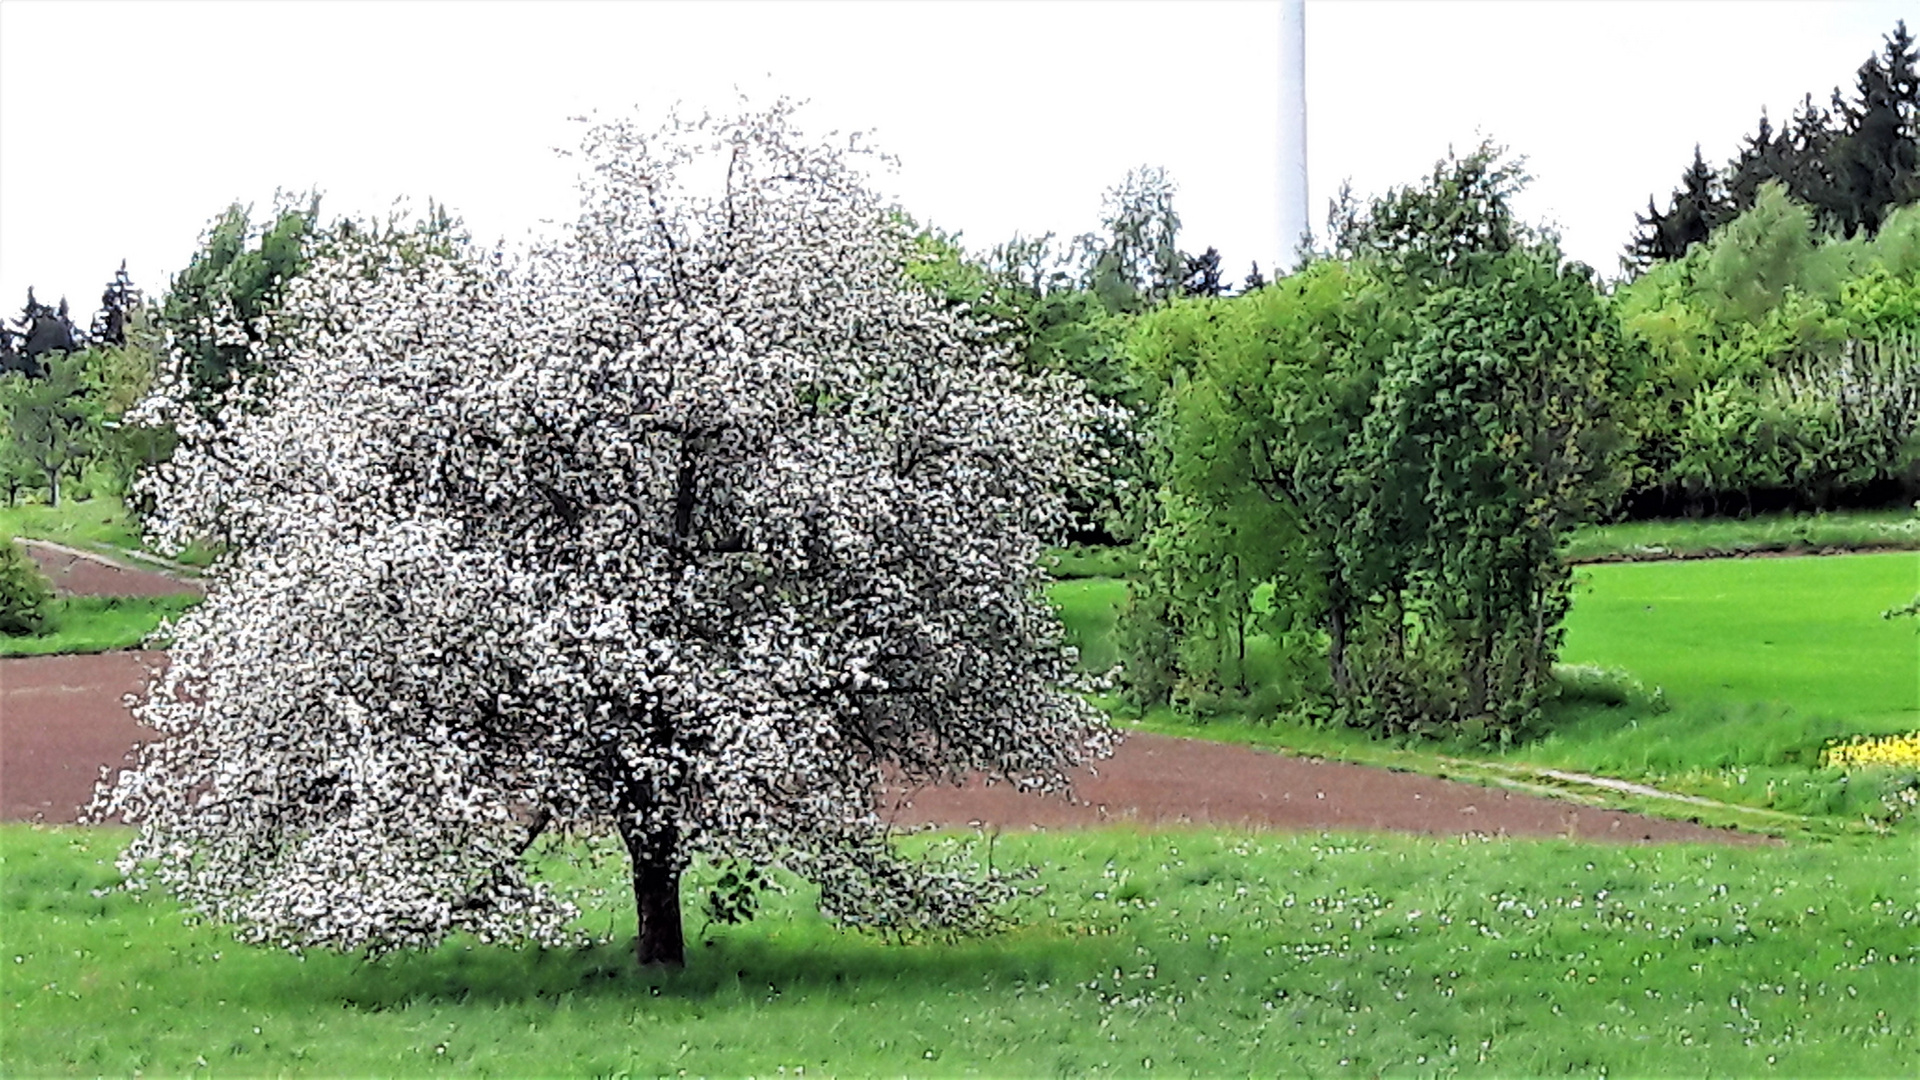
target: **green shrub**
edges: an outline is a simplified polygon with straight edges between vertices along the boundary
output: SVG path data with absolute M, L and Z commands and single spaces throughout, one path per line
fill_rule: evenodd
M 1914 344 L 1920 323 L 1920 207 L 1896 210 L 1879 236 L 1844 240 L 1821 233 L 1811 212 L 1769 184 L 1754 206 L 1679 260 L 1656 267 L 1614 294 L 1613 307 L 1629 339 L 1647 351 L 1648 363 L 1638 388 L 1638 502 L 1668 510 L 1760 502 L 1816 508 L 1877 499 L 1892 489 L 1916 490 L 1920 452 L 1915 436 L 1920 410 L 1920 356 Z
M 1655 714 L 1669 711 L 1663 690 L 1657 686 L 1651 690 L 1623 669 L 1590 664 L 1555 664 L 1552 671 L 1557 697 L 1565 703 L 1589 703 L 1612 707 L 1630 706 Z
M 1441 162 L 1427 183 L 1353 210 L 1336 247 L 1350 258 L 1323 260 L 1248 296 L 1175 302 L 1140 318 L 1128 343 L 1141 383 L 1152 386 L 1151 455 L 1159 511 L 1145 533 L 1135 607 L 1127 618 L 1129 696 L 1139 705 L 1194 703 L 1280 681 L 1288 707 L 1334 707 L 1345 722 L 1382 731 L 1508 739 L 1538 717 L 1571 593 L 1560 548 L 1574 527 L 1599 516 L 1627 482 L 1627 423 L 1620 415 L 1631 393 L 1633 353 L 1584 265 L 1566 262 L 1550 240 L 1514 220 L 1507 202 L 1522 178 L 1486 145 L 1465 159 Z M 1273 680 L 1252 677 L 1270 659 Z
M 9 536 L 0 547 L 0 634 L 15 636 L 38 633 L 45 625 L 46 607 L 51 598 L 50 586 L 37 567 L 18 542 Z

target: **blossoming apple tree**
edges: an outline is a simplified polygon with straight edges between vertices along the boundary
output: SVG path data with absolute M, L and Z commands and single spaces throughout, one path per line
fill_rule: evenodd
M 1007 890 L 1003 879 L 962 862 L 912 861 L 893 853 L 876 792 L 884 783 L 950 782 L 977 771 L 1026 788 L 1059 789 L 1074 766 L 1109 751 L 1112 734 L 1082 697 L 1036 564 L 1042 542 L 1064 528 L 1067 492 L 1092 480 L 1089 401 L 1068 381 L 1021 376 L 969 320 L 918 291 L 901 272 L 912 244 L 857 167 L 860 150 L 801 138 L 786 104 L 733 119 L 591 126 L 583 142 L 582 214 L 565 238 L 514 256 L 335 231 L 273 317 L 285 347 L 267 384 L 204 424 L 163 385 L 146 407 L 181 424 L 182 450 L 148 484 L 162 541 L 214 535 L 228 544 L 204 603 L 176 624 L 171 662 L 136 712 L 159 735 L 96 799 L 95 810 L 139 825 L 121 867 L 135 886 L 160 885 L 252 940 L 349 948 L 424 945 L 456 930 L 491 939 L 569 940 L 572 899 L 539 878 L 529 850 L 541 838 L 617 834 L 629 856 L 642 964 L 682 964 L 681 875 L 695 854 L 753 870 L 781 866 L 818 884 L 830 917 L 895 930 L 969 925 Z

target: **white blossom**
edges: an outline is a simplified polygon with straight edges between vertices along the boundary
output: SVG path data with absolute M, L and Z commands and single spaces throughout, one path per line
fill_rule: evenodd
M 500 940 L 563 940 L 573 908 L 530 876 L 535 836 L 615 833 L 674 880 L 693 854 L 787 868 L 818 883 L 830 916 L 897 930 L 968 925 L 1006 888 L 964 865 L 906 863 L 893 854 L 875 800 L 882 778 L 943 783 L 977 772 L 1030 789 L 1059 789 L 1074 766 L 1110 751 L 1113 734 L 1087 702 L 1043 590 L 1040 545 L 1065 527 L 1068 490 L 1097 480 L 1091 404 L 1067 379 L 1023 377 L 965 319 L 911 286 L 902 272 L 909 239 L 854 166 L 859 153 L 800 139 L 785 104 L 735 119 L 593 126 L 584 137 L 583 213 L 568 239 L 513 256 L 461 248 L 442 256 L 372 236 L 327 238 L 275 317 L 285 348 L 270 383 L 238 395 L 218 426 L 190 426 L 171 465 L 145 481 L 156 536 L 177 545 L 209 534 L 228 543 L 203 604 L 175 626 L 172 661 L 137 711 L 159 734 L 93 807 L 140 825 L 121 866 L 135 885 L 157 883 L 257 940 L 348 948 L 427 944 L 457 929 Z M 148 415 L 175 415 L 164 380 Z

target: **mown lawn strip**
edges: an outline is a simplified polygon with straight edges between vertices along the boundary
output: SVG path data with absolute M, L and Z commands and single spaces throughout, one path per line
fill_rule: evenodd
M 1001 835 L 993 847 L 994 864 L 1037 873 L 1009 932 L 981 940 L 893 945 L 826 925 L 804 887 L 771 899 L 763 918 L 737 927 L 694 923 L 690 970 L 677 977 L 640 977 L 621 938 L 586 950 L 518 951 L 466 941 L 378 960 L 244 948 L 216 927 L 188 926 L 166 899 L 107 892 L 121 830 L 1 828 L 0 1062 L 9 1074 L 217 1072 L 384 1075 L 446 1070 L 503 1074 L 884 1075 L 1139 1073 L 1379 1074 L 1902 1075 L 1920 1050 L 1920 894 L 1910 845 L 1883 841 L 1740 849 L 1392 836 L 1173 831 Z M 618 861 L 596 873 L 561 869 L 589 893 L 581 926 L 596 933 L 631 926 Z

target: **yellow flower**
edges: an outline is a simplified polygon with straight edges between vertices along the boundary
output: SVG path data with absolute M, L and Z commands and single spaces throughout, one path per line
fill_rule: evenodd
M 1829 745 L 1822 751 L 1822 765 L 1829 768 L 1882 767 L 1899 767 L 1920 768 L 1920 731 L 1879 737 L 1859 736 Z

